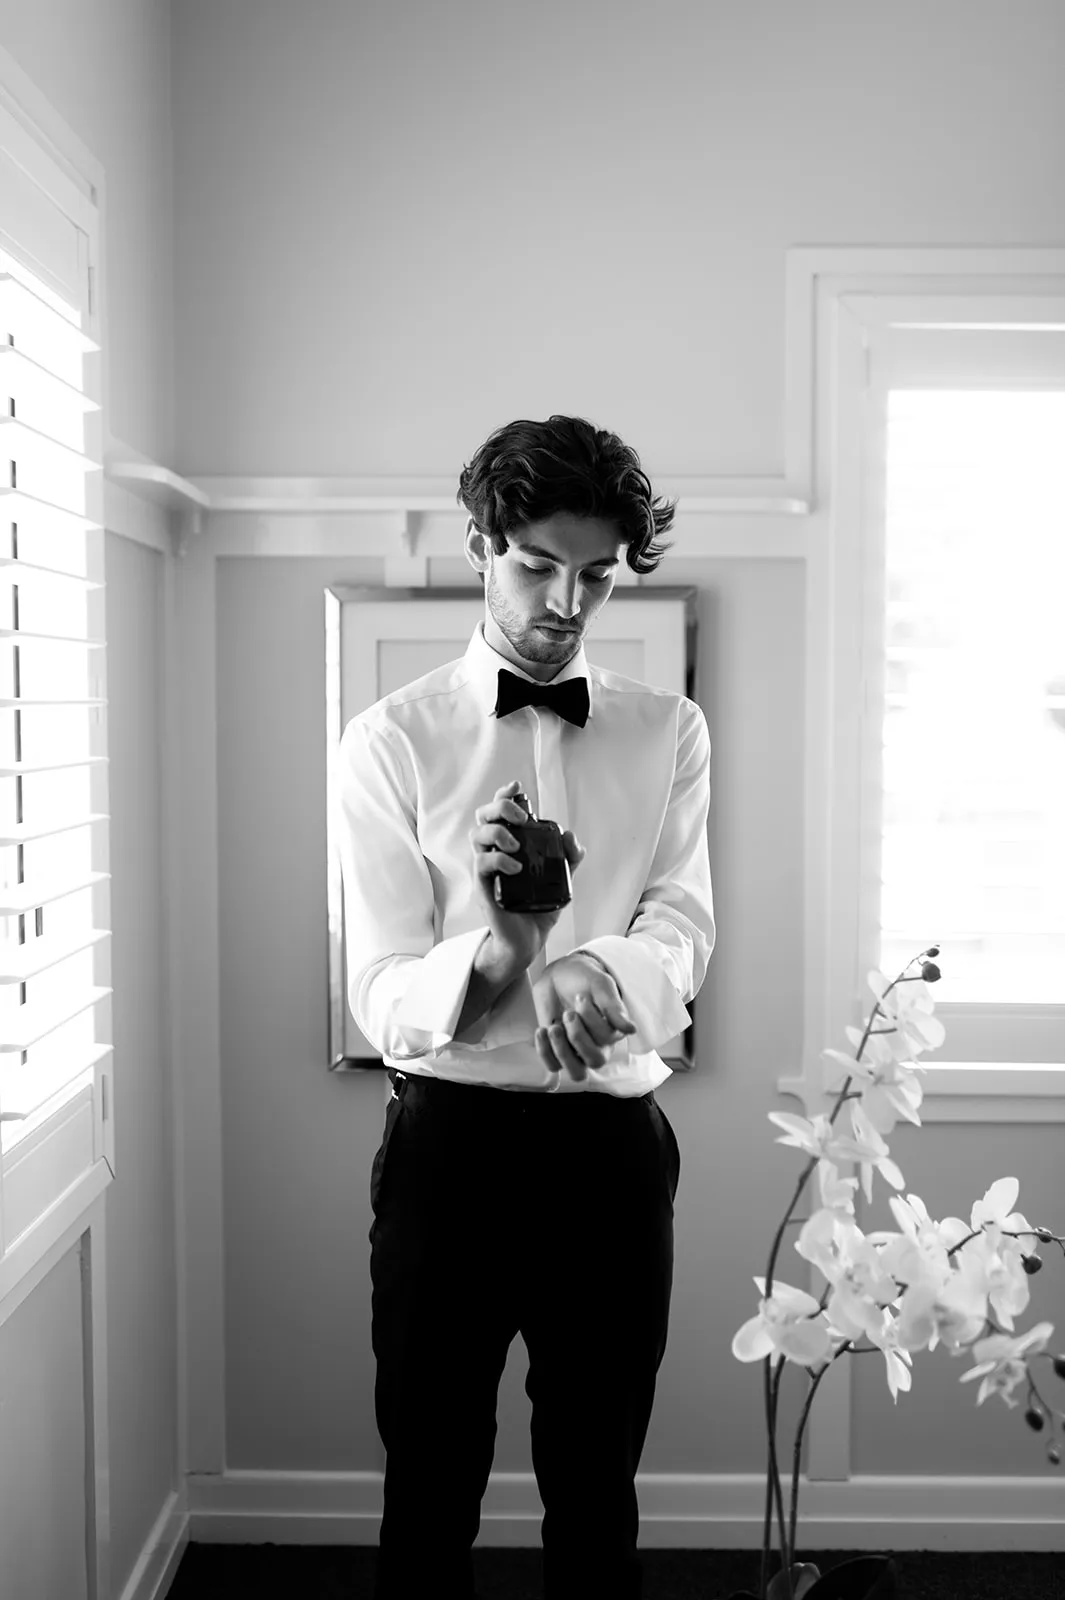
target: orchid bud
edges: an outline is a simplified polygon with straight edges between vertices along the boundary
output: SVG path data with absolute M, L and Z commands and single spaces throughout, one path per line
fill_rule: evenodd
M 1055 1445 L 1051 1445 L 1047 1451 L 1047 1457 L 1050 1463 L 1056 1466 L 1061 1463 L 1061 1450 Z
M 1060 1378 L 1065 1379 L 1065 1354 L 1058 1354 L 1053 1359 L 1053 1369 L 1056 1375 Z
M 940 980 L 941 974 L 939 967 L 932 961 L 923 963 L 921 975 L 925 982 L 934 982 Z
M 1039 1241 L 1045 1244 L 1053 1241 L 1054 1235 L 1048 1230 L 1037 1226 L 1034 1230 L 1035 1234 Z
M 1027 1275 L 1036 1275 L 1043 1265 L 1042 1258 L 1036 1253 L 1026 1255 L 1022 1253 L 1021 1257 L 1023 1269 Z
M 928 956 L 933 958 L 939 955 L 940 951 L 938 946 L 933 946 L 926 952 Z
M 1044 1426 L 1045 1420 L 1042 1412 L 1033 1407 L 1027 1410 L 1024 1414 L 1024 1420 L 1033 1431 L 1041 1431 Z

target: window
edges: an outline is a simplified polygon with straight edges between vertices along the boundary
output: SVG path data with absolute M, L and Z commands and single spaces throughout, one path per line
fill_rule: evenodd
M 1065 392 L 893 390 L 888 394 L 885 541 L 886 606 L 882 840 L 881 965 L 898 971 L 931 929 L 951 950 L 939 993 L 942 1000 L 1065 1003 L 1065 501 L 1059 470 L 1065 433 Z
M 875 875 L 877 965 L 893 975 L 931 939 L 941 942 L 944 957 L 936 997 L 955 1057 L 1020 1061 L 1065 1061 L 1065 624 L 1065 497 L 1060 474 L 1065 423 L 1065 321 L 1037 321 L 916 325 L 889 321 L 870 332 L 864 474 L 865 601 L 862 814 L 866 884 Z
M 109 1054 L 109 922 L 102 531 L 90 516 L 98 406 L 86 391 L 85 357 L 98 348 L 82 329 L 82 312 L 13 255 L 0 249 L 0 832 L 0 1188 L 3 1254 L 102 1153 L 99 1066 Z

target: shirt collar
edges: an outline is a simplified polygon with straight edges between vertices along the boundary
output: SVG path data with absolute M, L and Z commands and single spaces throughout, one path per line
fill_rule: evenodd
M 490 716 L 494 714 L 498 691 L 498 670 L 503 668 L 530 682 L 538 681 L 532 675 L 505 658 L 490 646 L 484 638 L 483 621 L 478 621 L 471 637 L 465 658 L 468 682 L 483 712 Z M 583 643 L 575 656 L 550 682 L 553 686 L 579 677 L 588 680 L 589 700 L 589 719 L 594 713 L 592 686 Z

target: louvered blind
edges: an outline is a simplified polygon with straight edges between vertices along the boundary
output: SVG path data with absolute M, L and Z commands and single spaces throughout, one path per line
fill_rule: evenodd
M 881 970 L 897 972 L 931 937 L 945 945 L 941 1001 L 1065 1004 L 1065 489 L 1062 478 L 1065 390 L 893 390 L 887 396 L 882 810 Z
M 86 447 L 87 427 L 97 407 L 84 391 L 84 356 L 98 347 L 81 330 L 79 312 L 14 259 L 0 252 L 0 834 L 0 1132 L 4 1156 L 86 1082 L 111 1047 L 103 1038 L 99 1005 L 112 991 L 99 980 L 108 931 L 106 803 L 103 644 L 102 531 L 87 515 L 89 477 L 98 467 Z

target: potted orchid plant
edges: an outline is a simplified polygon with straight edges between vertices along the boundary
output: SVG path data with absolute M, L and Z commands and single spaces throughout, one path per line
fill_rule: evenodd
M 1030 1278 L 1042 1266 L 1036 1243 L 1065 1246 L 1065 1238 L 1013 1211 L 1020 1187 L 1014 1177 L 1001 1178 L 972 1206 L 969 1224 L 954 1216 L 935 1222 L 918 1196 L 894 1194 L 888 1201 L 900 1231 L 861 1232 L 854 1217 L 855 1176 L 841 1176 L 840 1165 L 857 1163 L 864 1197 L 871 1200 L 874 1171 L 898 1192 L 905 1183 L 884 1139 L 901 1117 L 919 1126 L 921 1054 L 939 1047 L 945 1036 L 928 987 L 940 978 L 935 945 L 913 959 L 891 983 L 877 970 L 867 977 L 876 1001 L 863 1029 L 846 1028 L 852 1052 L 825 1049 L 825 1091 L 836 1099 L 830 1112 L 806 1117 L 771 1111 L 768 1119 L 783 1130 L 777 1142 L 801 1151 L 808 1157 L 772 1243 L 765 1278 L 754 1278 L 761 1297 L 758 1314 L 744 1323 L 733 1338 L 732 1353 L 742 1362 L 762 1361 L 768 1464 L 758 1600 L 887 1600 L 896 1593 L 896 1567 L 889 1556 L 865 1556 L 846 1561 L 822 1576 L 813 1564 L 796 1562 L 797 1509 L 803 1434 L 818 1387 L 832 1363 L 850 1352 L 881 1351 L 892 1397 L 910 1389 L 913 1352 L 943 1344 L 954 1356 L 970 1350 L 974 1360 L 960 1381 L 979 1381 L 977 1404 L 996 1394 L 1012 1409 L 1020 1405 L 1013 1391 L 1025 1383 L 1023 1420 L 1046 1438 L 1049 1461 L 1060 1464 L 1065 1413 L 1049 1403 L 1036 1380 L 1035 1361 L 1049 1362 L 1058 1378 L 1065 1378 L 1065 1356 L 1046 1351 L 1054 1326 L 1042 1321 L 1022 1335 L 1014 1332 L 1014 1319 L 1028 1307 Z M 816 1179 L 819 1203 L 803 1221 L 794 1249 L 826 1279 L 819 1299 L 776 1278 L 777 1260 L 786 1230 L 811 1179 Z M 792 1443 L 790 1503 L 786 1516 L 776 1435 L 778 1399 L 784 1369 L 789 1362 L 805 1370 L 808 1386 Z M 780 1565 L 770 1576 L 775 1521 Z M 746 1591 L 731 1600 L 757 1600 Z

